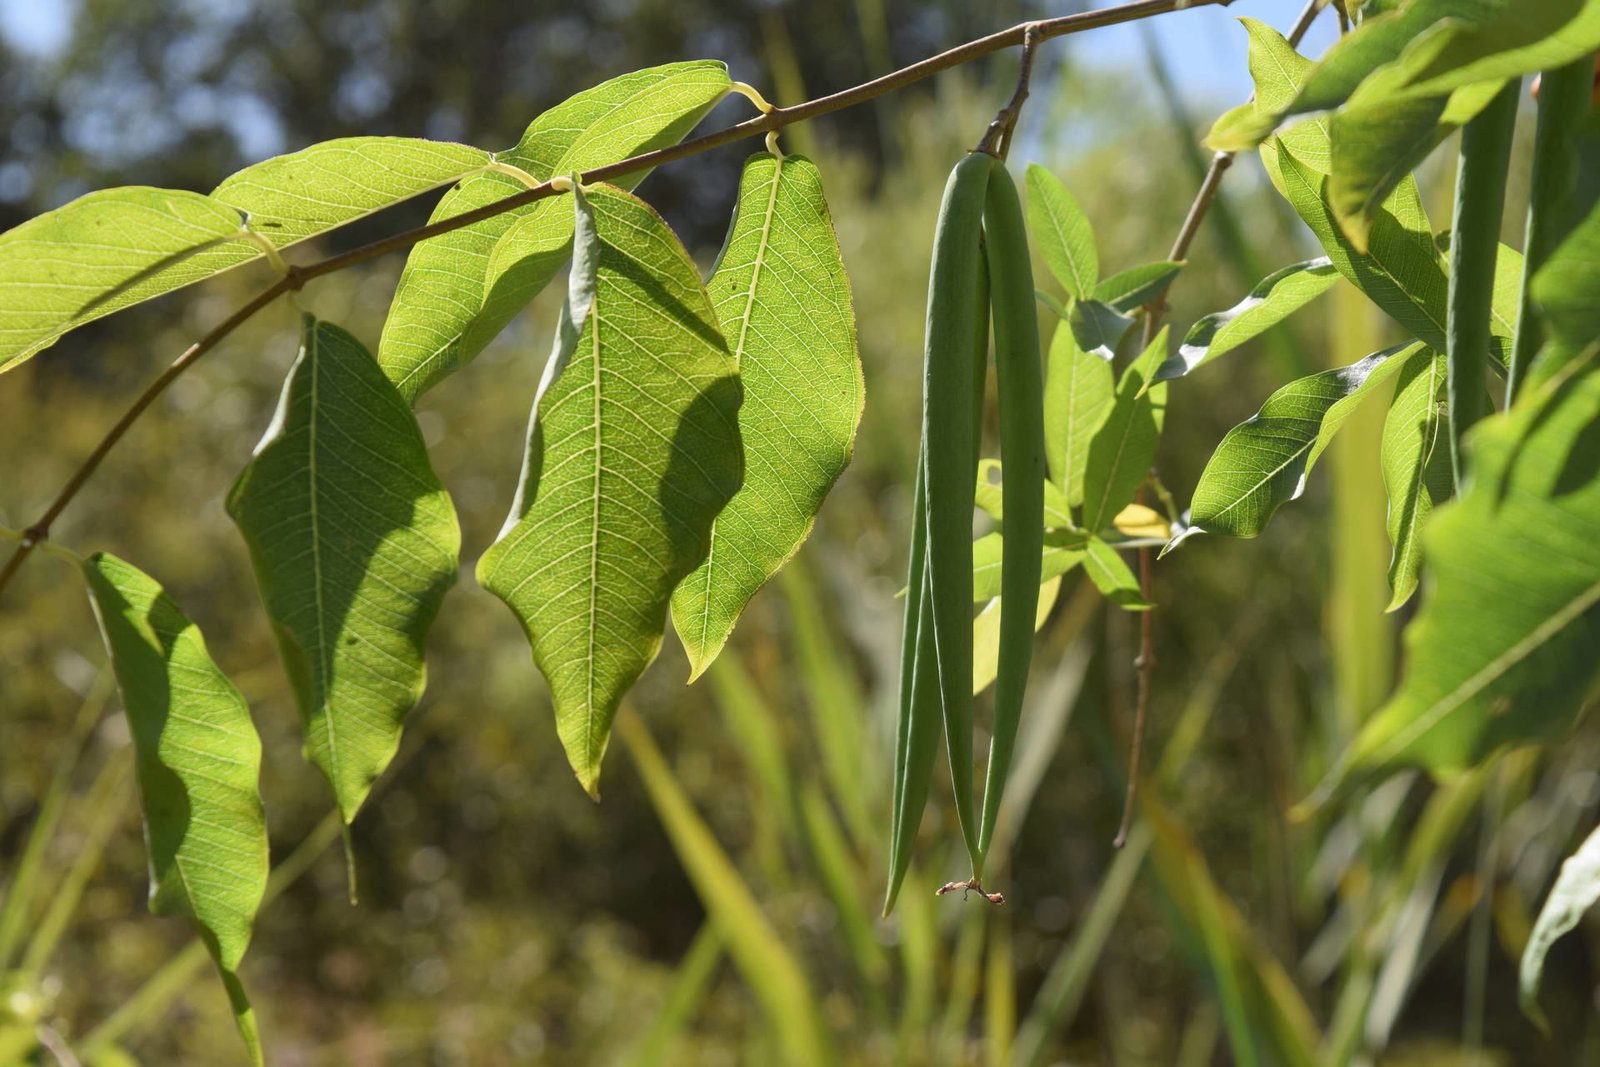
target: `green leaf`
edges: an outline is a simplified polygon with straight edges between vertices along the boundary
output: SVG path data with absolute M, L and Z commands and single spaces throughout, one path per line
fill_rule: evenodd
M 400 137 L 353 137 L 327 141 L 249 166 L 225 179 L 211 194 L 212 199 L 245 213 L 248 227 L 280 249 L 482 171 L 494 158 L 486 151 L 461 144 Z
M 1459 500 L 1439 510 L 1423 534 L 1431 581 L 1420 614 L 1406 631 L 1408 670 L 1396 695 L 1367 725 L 1354 744 L 1350 765 L 1369 770 L 1407 762 L 1444 774 L 1471 766 L 1500 744 L 1553 737 L 1565 731 L 1589 694 L 1600 665 L 1592 653 L 1600 642 L 1600 542 L 1593 533 L 1600 516 L 1600 439 L 1593 431 L 1600 414 L 1600 373 L 1577 363 L 1560 379 L 1505 414 L 1488 418 L 1467 437 L 1474 478 Z
M 1169 543 L 1166 552 L 1197 532 L 1210 532 L 1245 538 L 1258 537 L 1277 508 L 1301 495 L 1310 470 L 1346 417 L 1380 384 L 1425 348 L 1416 342 L 1375 353 L 1350 366 L 1329 370 L 1292 382 L 1273 393 L 1255 416 L 1230 430 L 1209 459 L 1193 494 L 1190 524 Z
M 1134 320 L 1110 305 L 1095 299 L 1082 299 L 1074 301 L 1070 308 L 1067 323 L 1078 346 L 1091 355 L 1108 362 L 1114 358 L 1118 346 L 1134 324 Z
M 1519 1000 L 1525 1014 L 1548 1032 L 1549 1027 L 1538 1001 L 1544 963 L 1550 948 L 1559 938 L 1576 927 L 1582 917 L 1600 897 L 1600 829 L 1596 829 L 1563 864 L 1555 883 L 1541 908 L 1523 952 L 1519 969 Z
M 974 566 L 974 602 L 983 602 L 999 596 L 1002 588 L 1003 534 L 990 532 L 973 542 Z M 1072 531 L 1049 531 L 1045 535 L 1042 551 L 1041 583 L 1068 572 L 1082 560 L 1087 541 L 1085 534 Z
M 692 681 L 716 658 L 749 598 L 801 547 L 831 486 L 848 463 L 865 396 L 850 291 L 817 169 L 805 157 L 757 154 L 747 162 L 729 237 L 707 289 L 743 383 L 744 401 L 739 411 L 742 438 L 748 442 L 744 484 L 714 521 L 708 557 L 678 587 L 672 598 L 673 623 L 689 657 Z
M 1381 463 L 1388 502 L 1388 534 L 1394 549 L 1388 574 L 1393 596 L 1386 610 L 1394 611 L 1408 601 L 1417 586 L 1421 560 L 1421 530 L 1434 507 L 1448 499 L 1454 490 L 1449 451 L 1448 421 L 1442 409 L 1446 376 L 1445 356 L 1436 353 L 1411 361 L 1402 369 L 1384 425 L 1381 448 Z
M 1436 249 L 1431 229 L 1413 177 L 1406 177 L 1385 202 L 1369 230 L 1367 248 L 1357 248 L 1338 227 L 1327 199 L 1327 178 L 1309 168 L 1291 152 L 1273 150 L 1271 140 L 1261 148 L 1270 173 L 1276 173 L 1286 197 L 1323 246 L 1335 267 L 1411 334 L 1441 351 L 1445 346 L 1447 280 Z
M 291 368 L 272 424 L 228 497 L 228 509 L 248 544 L 263 601 L 274 628 L 306 730 L 308 756 L 329 778 L 345 823 L 350 823 L 398 747 L 403 720 L 424 689 L 424 637 L 456 572 L 460 533 L 450 501 L 429 464 L 421 434 L 408 406 L 361 343 L 341 328 L 305 317 L 299 355 Z
M 1255 95 L 1252 101 L 1229 110 L 1217 119 L 1205 140 L 1207 147 L 1217 151 L 1242 151 L 1251 149 L 1273 132 L 1283 111 L 1293 100 L 1314 64 L 1300 55 L 1276 29 L 1256 19 L 1245 17 L 1238 19 L 1248 36 L 1248 65 L 1255 88 Z
M 997 521 L 1004 521 L 1002 485 L 1003 469 L 1000 459 L 985 458 L 979 461 L 977 472 L 975 502 L 978 507 Z M 1069 508 L 1060 490 L 1051 482 L 1045 482 L 1043 488 L 1044 510 L 1044 524 L 1046 528 L 1069 528 L 1073 525 Z
M 976 696 L 994 682 L 998 671 L 1001 608 L 1002 599 L 996 596 L 981 609 L 974 619 L 973 692 Z M 1035 619 L 1035 630 L 1040 629 L 1047 620 L 1059 596 L 1061 576 L 1057 575 L 1046 580 L 1040 586 Z
M 1116 550 L 1098 537 L 1089 537 L 1084 558 L 1085 571 L 1100 592 L 1112 603 L 1129 610 L 1147 610 L 1152 606 L 1143 596 L 1138 578 Z
M 1094 292 L 1099 274 L 1098 255 L 1092 227 L 1078 202 L 1053 174 L 1037 164 L 1030 164 L 1026 173 L 1028 229 L 1037 243 L 1049 269 L 1067 292 L 1076 300 L 1089 298 Z
M 1413 6 L 1434 9 L 1433 18 L 1445 13 L 1453 17 L 1432 26 L 1407 47 L 1390 75 L 1394 93 L 1418 96 L 1446 94 L 1473 83 L 1503 80 L 1561 66 L 1582 58 L 1600 48 L 1600 3 L 1595 0 L 1483 0 L 1464 6 L 1457 0 L 1435 0 L 1434 4 L 1419 3 Z
M 637 715 L 629 714 L 618 725 L 652 803 L 702 904 L 726 936 L 726 947 L 761 1006 L 786 1053 L 787 1059 L 798 1067 L 835 1062 L 817 1002 L 801 966 L 762 911 L 760 904 L 691 802 Z
M 569 207 L 550 198 L 423 242 L 411 250 L 378 349 L 385 372 L 410 401 L 475 356 L 546 285 L 570 255 L 573 216 Z M 665 65 L 629 73 L 577 94 L 535 119 L 516 148 L 496 154 L 498 160 L 519 168 L 538 181 L 585 171 L 679 141 L 730 89 L 725 65 L 715 61 L 693 61 Z M 509 175 L 490 173 L 473 177 L 443 197 L 431 220 L 446 219 L 511 195 L 525 187 Z M 645 170 L 619 179 L 622 188 L 632 188 L 648 174 Z
M 1153 374 L 1153 381 L 1163 381 L 1178 378 L 1257 337 L 1328 290 L 1339 279 L 1339 273 L 1326 256 L 1281 268 L 1258 283 L 1243 300 L 1231 308 L 1203 317 L 1191 327 L 1177 353 L 1164 361 Z
M 1093 298 L 1126 315 L 1131 315 L 1146 305 L 1163 296 L 1185 264 L 1180 261 L 1156 261 L 1127 269 L 1099 282 L 1094 289 Z
M 1127 369 L 1118 385 L 1112 408 L 1090 442 L 1084 478 L 1083 529 L 1096 533 L 1106 528 L 1143 483 L 1153 464 L 1160 433 L 1160 411 L 1164 407 L 1166 386 L 1158 383 L 1145 388 L 1151 370 L 1164 359 L 1167 349 L 1167 331 L 1164 327 L 1142 356 Z
M 0 372 L 15 367 L 49 346 L 70 329 L 157 294 L 206 277 L 214 270 L 195 263 L 196 254 L 210 248 L 238 263 L 256 254 L 247 245 L 230 243 L 243 232 L 240 213 L 196 193 L 146 187 L 127 187 L 93 192 L 0 234 Z
M 1085 351 L 1079 346 L 1069 325 L 1063 322 L 1055 330 L 1048 353 L 1044 403 L 1045 413 L 1046 455 L 1052 482 L 1063 493 L 1068 506 L 1080 506 L 1083 500 L 1083 483 L 1091 441 L 1111 409 L 1115 393 L 1114 376 L 1109 362 Z
M 122 560 L 102 553 L 85 560 L 83 570 L 121 691 L 135 751 L 151 877 L 150 906 L 155 914 L 184 916 L 193 923 L 217 965 L 253 1063 L 263 1062 L 253 1014 L 236 972 L 250 940 L 254 918 L 266 888 L 270 851 L 259 789 L 261 745 L 244 699 L 211 659 L 200 632 L 155 580 Z
M 535 659 L 550 685 L 559 733 L 578 780 L 594 796 L 612 720 L 622 697 L 659 650 L 671 592 L 707 555 L 712 521 L 741 485 L 743 462 L 737 419 L 742 387 L 698 272 L 675 236 L 649 206 L 620 189 L 602 185 L 573 197 L 577 215 L 577 250 L 557 341 L 535 402 L 521 484 L 505 528 L 477 565 L 480 584 L 506 601 L 528 632 Z
M 1553 361 L 1549 352 L 1542 355 L 1537 366 L 1539 373 L 1546 377 L 1560 364 L 1600 340 L 1600 303 L 1594 296 L 1600 289 L 1600 204 L 1557 246 L 1546 264 L 1538 270 L 1531 284 L 1531 294 L 1545 315 L 1553 347 L 1567 354 Z

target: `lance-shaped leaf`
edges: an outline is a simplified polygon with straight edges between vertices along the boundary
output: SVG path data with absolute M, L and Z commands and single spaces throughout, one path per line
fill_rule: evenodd
M 1533 365 L 1533 380 L 1547 381 L 1600 339 L 1600 309 L 1594 295 L 1600 288 L 1600 205 L 1596 205 L 1582 222 L 1565 238 L 1535 275 L 1531 284 L 1531 296 L 1546 316 L 1550 340 Z
M 1159 439 L 1167 386 L 1159 383 L 1146 387 L 1152 370 L 1164 360 L 1167 349 L 1167 331 L 1164 327 L 1143 354 L 1126 369 L 1118 385 L 1113 406 L 1090 442 L 1084 479 L 1083 529 L 1097 533 L 1104 529 L 1132 498 L 1152 467 Z
M 549 198 L 420 243 L 409 255 L 380 344 L 379 360 L 390 377 L 411 400 L 475 356 L 548 283 L 571 252 L 572 210 L 558 198 Z M 667 64 L 623 75 L 577 94 L 533 120 L 517 147 L 496 156 L 538 181 L 588 170 L 679 141 L 730 89 L 726 66 L 714 60 Z M 491 172 L 467 180 L 441 200 L 432 217 L 437 222 L 510 196 L 524 187 L 515 177 Z M 620 186 L 631 189 L 649 173 L 643 170 L 619 179 Z M 507 248 L 496 254 L 502 239 Z
M 984 458 L 979 461 L 977 473 L 975 499 L 976 506 L 997 521 L 1004 521 L 1003 495 L 1003 467 L 1000 459 Z M 1069 508 L 1061 492 L 1052 482 L 1046 481 L 1043 486 L 1044 516 L 1044 526 L 1048 529 L 1072 528 L 1073 524 Z
M 1442 409 L 1446 377 L 1445 356 L 1435 352 L 1428 357 L 1411 361 L 1402 369 L 1384 425 L 1381 447 L 1381 463 L 1388 502 L 1387 526 L 1393 550 L 1388 574 L 1393 596 L 1386 610 L 1395 611 L 1409 599 L 1417 585 L 1421 559 L 1421 530 L 1434 507 L 1448 499 L 1454 488 L 1449 452 L 1448 419 Z
M 998 672 L 1000 629 L 1001 597 L 994 597 L 974 618 L 973 692 L 976 696 L 994 682 Z M 1062 578 L 1058 575 L 1044 581 L 1040 587 L 1035 620 L 1035 630 L 1042 628 L 1058 600 Z
M 1406 632 L 1407 670 L 1398 692 L 1357 737 L 1349 765 L 1363 770 L 1410 762 L 1445 774 L 1472 766 L 1500 744 L 1555 737 L 1571 726 L 1600 670 L 1600 541 L 1593 534 L 1600 517 L 1600 437 L 1594 432 L 1600 413 L 1600 378 L 1590 358 L 1508 413 L 1488 419 L 1469 436 L 1474 476 L 1463 496 L 1434 515 L 1423 536 L 1431 583 L 1420 613 Z
M 1090 443 L 1112 407 L 1115 393 L 1114 375 L 1109 362 L 1083 350 L 1067 323 L 1061 322 L 1055 329 L 1048 354 L 1045 390 L 1045 418 L 1046 458 L 1052 481 L 1064 495 L 1067 505 L 1079 506 L 1083 499 L 1083 483 Z
M 997 532 L 984 535 L 973 542 L 974 566 L 974 602 L 981 602 L 1000 596 L 1002 586 L 1003 534 Z M 1041 583 L 1068 572 L 1082 561 L 1087 542 L 1086 535 L 1076 531 L 1053 530 L 1046 532 L 1042 549 Z
M 1098 537 L 1092 537 L 1087 541 L 1083 566 L 1096 588 L 1112 603 L 1131 611 L 1147 610 L 1152 606 L 1143 597 L 1139 581 L 1127 563 L 1116 550 Z
M 1026 171 L 1027 198 L 1026 211 L 1029 232 L 1037 243 L 1052 274 L 1074 299 L 1085 299 L 1093 296 L 1099 275 L 1098 255 L 1092 227 L 1078 202 L 1051 172 L 1036 164 L 1031 164 Z
M 1209 459 L 1193 494 L 1190 525 L 1169 543 L 1168 550 L 1195 533 L 1208 532 L 1248 538 L 1259 535 L 1276 509 L 1301 495 L 1310 469 L 1349 414 L 1380 384 L 1425 348 L 1414 343 L 1378 352 L 1350 366 L 1325 371 L 1295 381 L 1274 392 L 1255 416 L 1230 430 Z
M 457 570 L 459 530 L 449 498 L 430 467 L 422 437 L 409 407 L 358 340 L 336 326 L 305 317 L 300 352 L 289 372 L 273 422 L 228 496 L 228 509 L 249 546 L 255 573 L 300 709 L 309 757 L 329 779 L 344 821 L 349 824 L 398 747 L 404 718 L 424 690 L 424 637 Z
M 1524 1013 L 1548 1032 L 1548 1024 L 1537 1000 L 1545 961 L 1551 946 L 1562 936 L 1576 927 L 1583 916 L 1600 898 L 1600 829 L 1596 829 L 1586 839 L 1576 852 L 1564 861 L 1556 881 L 1542 907 L 1523 951 L 1519 969 L 1519 999 Z
M 743 464 L 738 422 L 740 380 L 695 267 L 671 231 L 649 206 L 617 188 L 600 186 L 574 195 L 577 218 L 576 254 L 561 329 L 535 405 L 522 481 L 505 529 L 477 566 L 480 584 L 506 601 L 522 622 L 553 697 L 558 731 L 580 783 L 595 796 L 600 766 L 619 701 L 659 650 L 672 589 L 707 556 L 712 521 L 739 488 Z
M 211 659 L 200 632 L 155 580 L 117 557 L 98 553 L 82 565 L 118 682 L 134 746 L 150 871 L 150 906 L 153 913 L 186 917 L 193 923 L 221 972 L 239 1028 L 255 1064 L 263 1062 L 253 1014 L 236 972 L 250 940 L 254 918 L 266 888 L 270 851 L 259 789 L 261 746 L 244 699 Z
M 1314 233 L 1336 268 L 1409 332 L 1432 347 L 1444 349 L 1447 279 L 1414 178 L 1406 177 L 1384 203 L 1372 223 L 1365 250 L 1356 248 L 1336 223 L 1327 198 L 1327 177 L 1309 168 L 1280 142 L 1267 142 L 1261 153 L 1287 199 Z
M 817 510 L 849 459 L 865 396 L 850 292 L 817 169 L 807 158 L 759 153 L 747 161 L 729 237 L 706 288 L 742 380 L 741 437 L 748 443 L 743 486 L 715 519 L 707 558 L 676 588 L 671 605 L 674 626 L 689 656 L 692 680 L 716 658 L 749 598 L 796 552 L 811 530 Z
M 1080 299 L 1072 303 L 1066 321 L 1078 346 L 1090 354 L 1108 362 L 1114 358 L 1118 346 L 1132 327 L 1134 320 L 1111 305 L 1095 299 Z
M 1339 273 L 1326 256 L 1281 268 L 1258 283 L 1243 300 L 1231 308 L 1205 316 L 1191 327 L 1177 353 L 1164 361 L 1152 376 L 1155 381 L 1170 380 L 1184 375 L 1257 337 L 1328 290 L 1339 279 Z
M 1179 261 L 1157 261 L 1129 268 L 1099 282 L 1094 289 L 1093 298 L 1126 315 L 1131 315 L 1141 308 L 1163 296 L 1185 264 Z
M 146 187 L 126 187 L 93 192 L 0 234 L 0 372 L 20 364 L 75 327 L 148 297 L 141 290 L 156 273 L 174 278 L 168 289 L 202 278 L 212 272 L 192 264 L 199 251 L 224 245 L 243 232 L 240 213 L 196 193 Z

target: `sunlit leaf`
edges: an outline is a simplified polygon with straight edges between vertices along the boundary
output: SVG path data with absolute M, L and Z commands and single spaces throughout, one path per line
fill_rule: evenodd
M 1083 565 L 1086 573 L 1099 591 L 1112 603 L 1129 610 L 1147 610 L 1151 605 L 1143 597 L 1139 581 L 1127 563 L 1116 550 L 1097 537 L 1091 537 L 1087 543 Z
M 1170 533 L 1171 525 L 1166 518 L 1152 508 L 1139 504 L 1129 504 L 1122 509 L 1112 521 L 1112 529 L 1129 537 L 1142 538 L 1166 538 Z
M 1345 418 L 1381 383 L 1426 349 L 1414 343 L 1378 352 L 1350 366 L 1321 372 L 1291 383 L 1274 392 L 1255 416 L 1230 430 L 1210 457 L 1193 494 L 1190 525 L 1168 545 L 1169 549 L 1195 533 L 1210 532 L 1245 538 L 1259 536 L 1276 509 L 1301 495 L 1308 473 Z
M 1037 243 L 1049 269 L 1072 298 L 1085 299 L 1093 296 L 1099 275 L 1098 255 L 1092 227 L 1078 202 L 1051 172 L 1036 164 L 1031 164 L 1026 171 L 1028 230 Z
M 1079 506 L 1083 499 L 1083 483 L 1090 443 L 1112 407 L 1115 391 L 1114 378 L 1110 362 L 1082 350 L 1067 323 L 1061 322 L 1055 329 L 1048 352 L 1045 391 L 1045 419 L 1046 457 L 1052 481 L 1064 495 L 1067 505 Z
M 1381 448 L 1381 461 L 1388 502 L 1388 531 L 1393 550 L 1389 571 L 1392 596 L 1387 610 L 1394 611 L 1408 600 L 1417 586 L 1422 554 L 1421 531 L 1433 508 L 1448 498 L 1454 489 L 1449 452 L 1449 421 L 1442 408 L 1446 376 L 1445 355 L 1440 353 L 1410 361 L 1401 371 L 1385 422 Z
M 238 263 L 259 253 L 244 245 L 226 252 L 231 239 L 243 233 L 240 213 L 196 193 L 146 187 L 126 187 L 93 192 L 0 234 L 0 372 L 21 364 L 74 327 L 155 295 L 204 278 L 216 269 L 193 263 L 196 253 L 213 248 Z
M 1519 999 L 1524 1012 L 1548 1031 L 1548 1026 L 1538 1000 L 1545 960 L 1553 943 L 1577 926 L 1581 918 L 1600 898 L 1600 829 L 1596 829 L 1586 839 L 1576 852 L 1564 861 L 1556 881 L 1540 911 L 1521 958 L 1519 972 Z
M 974 619 L 973 694 L 978 694 L 992 684 L 997 676 L 999 651 L 1001 600 L 998 596 L 988 602 Z M 1044 581 L 1040 587 L 1035 620 L 1035 630 L 1042 627 L 1056 604 L 1060 592 L 1061 578 L 1059 574 Z
M 228 508 L 249 547 L 263 600 L 275 630 L 306 730 L 306 752 L 331 782 L 343 820 L 349 824 L 398 748 L 404 718 L 422 693 L 425 677 L 423 646 L 427 631 L 456 572 L 460 533 L 450 499 L 431 469 L 420 431 L 409 407 L 358 340 L 336 326 L 305 317 L 300 353 L 289 373 L 273 423 L 228 497 Z
M 706 288 L 740 374 L 744 399 L 738 417 L 747 446 L 744 484 L 714 521 L 708 556 L 673 593 L 672 617 L 696 678 L 717 655 L 750 597 L 800 548 L 831 486 L 849 461 L 864 394 L 849 287 L 816 167 L 804 157 L 757 154 L 747 162 L 728 242 Z
M 1473 480 L 1458 501 L 1438 510 L 1422 536 L 1430 580 L 1420 614 L 1406 631 L 1407 671 L 1398 692 L 1357 737 L 1350 764 L 1362 770 L 1409 762 L 1444 774 L 1470 766 L 1501 743 L 1556 737 L 1568 728 L 1592 688 L 1600 662 L 1592 653 L 1600 644 L 1600 541 L 1593 533 L 1600 516 L 1600 439 L 1593 431 L 1600 414 L 1600 372 L 1576 363 L 1567 374 L 1508 413 L 1487 419 L 1468 436 Z
M 991 533 L 979 538 L 973 543 L 974 563 L 974 601 L 981 602 L 999 596 L 1003 587 L 1001 582 L 1003 534 Z M 1070 531 L 1048 531 L 1045 536 L 1042 552 L 1041 582 L 1065 573 L 1080 563 L 1087 544 L 1086 534 Z
M 200 632 L 152 578 L 118 558 L 102 553 L 85 560 L 83 568 L 121 691 L 134 746 L 150 867 L 150 910 L 191 920 L 218 966 L 253 1063 L 263 1062 L 254 1017 L 236 971 L 250 941 L 254 918 L 265 891 L 269 862 L 268 838 L 259 790 L 261 745 L 244 699 L 211 659 Z
M 1177 353 L 1165 360 L 1152 376 L 1155 381 L 1170 380 L 1184 375 L 1257 337 L 1329 289 L 1339 279 L 1339 273 L 1326 256 L 1279 269 L 1259 282 L 1243 300 L 1231 308 L 1202 317 L 1189 330 Z
M 477 565 L 480 584 L 506 601 L 523 623 L 552 694 L 559 733 L 579 782 L 596 796 L 600 765 L 618 702 L 659 650 L 672 589 L 706 557 L 713 519 L 739 488 L 743 464 L 738 424 L 740 381 L 697 271 L 676 237 L 647 204 L 612 186 L 573 196 L 578 222 L 577 252 L 556 344 L 535 405 L 521 485 L 504 530 Z
M 406 397 L 413 399 L 475 356 L 557 272 L 571 253 L 572 207 L 557 196 L 422 242 L 410 252 L 379 347 L 379 362 Z M 496 156 L 540 181 L 590 169 L 678 141 L 727 93 L 730 84 L 724 63 L 692 60 L 629 73 L 577 94 L 533 120 L 516 147 Z M 467 180 L 443 198 L 432 215 L 433 222 L 481 207 L 520 191 L 525 185 L 507 174 L 485 173 Z M 649 172 L 641 171 L 618 180 L 624 189 L 635 186 Z M 503 238 L 507 251 L 496 249 Z
M 976 506 L 997 521 L 1004 521 L 1002 485 L 1003 469 L 1000 459 L 985 458 L 979 461 L 975 497 Z M 1048 528 L 1063 528 L 1072 526 L 1070 511 L 1060 490 L 1052 482 L 1045 482 L 1043 488 L 1044 512 L 1044 525 Z

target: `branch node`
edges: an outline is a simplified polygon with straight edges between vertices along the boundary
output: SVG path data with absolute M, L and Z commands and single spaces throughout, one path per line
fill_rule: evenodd
M 975 891 L 992 905 L 1001 906 L 1006 902 L 1003 893 L 996 892 L 991 893 L 984 890 L 979 878 L 973 878 L 965 881 L 951 882 L 945 884 L 936 890 L 936 896 L 941 896 L 960 890 L 965 901 L 969 893 Z
M 1033 64 L 1039 38 L 1039 22 L 1030 22 L 1024 26 L 1018 80 L 1012 97 L 990 124 L 975 150 L 992 155 L 1003 161 L 1007 157 L 1015 129 L 1024 103 L 1028 97 Z

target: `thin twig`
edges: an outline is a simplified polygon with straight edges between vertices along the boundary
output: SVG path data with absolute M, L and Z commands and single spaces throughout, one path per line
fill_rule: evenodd
M 692 139 L 583 172 L 578 178 L 584 185 L 634 173 L 863 103 L 978 58 L 1028 42 L 1030 36 L 1041 41 L 1199 6 L 1227 6 L 1233 0 L 1136 0 L 1122 5 L 1022 24 L 970 42 L 849 89 L 786 108 L 777 108 L 741 123 Z M 550 180 L 468 212 L 400 233 L 309 265 L 289 267 L 286 274 L 195 343 L 144 390 L 75 473 L 38 522 L 27 528 L 25 537 L 0 572 L 0 593 L 38 544 L 48 538 L 52 526 L 105 457 L 138 418 L 179 375 L 243 323 L 282 294 L 298 290 L 306 281 L 353 266 L 536 202 L 566 190 L 567 182 Z
M 1028 97 L 1035 54 L 1039 36 L 1036 22 L 1025 25 L 1019 68 L 1018 80 L 1012 97 L 991 122 L 975 151 L 987 153 L 1003 161 L 1007 158 L 1015 128 L 1019 119 L 1023 105 Z
M 1120 849 L 1126 843 L 1137 801 L 1137 791 L 1155 662 L 1154 645 L 1154 612 L 1152 593 L 1152 559 L 1150 547 L 1141 547 L 1139 551 L 1139 575 L 1142 600 L 1151 605 L 1142 613 L 1140 623 L 1140 650 L 1135 662 L 1137 669 L 1136 700 L 1124 804 L 1113 846 Z M 1223 178 L 1233 162 L 1233 152 L 1218 152 L 1214 156 L 1169 253 L 1169 260 L 1181 261 L 1185 259 L 1201 225 L 1215 202 Z M 1324 5 L 1322 0 L 1309 0 L 1292 27 L 1287 39 L 1292 48 L 1300 43 Z M 1146 347 L 1154 341 L 1167 306 L 1163 297 L 1159 297 L 1144 309 L 1143 342 Z

